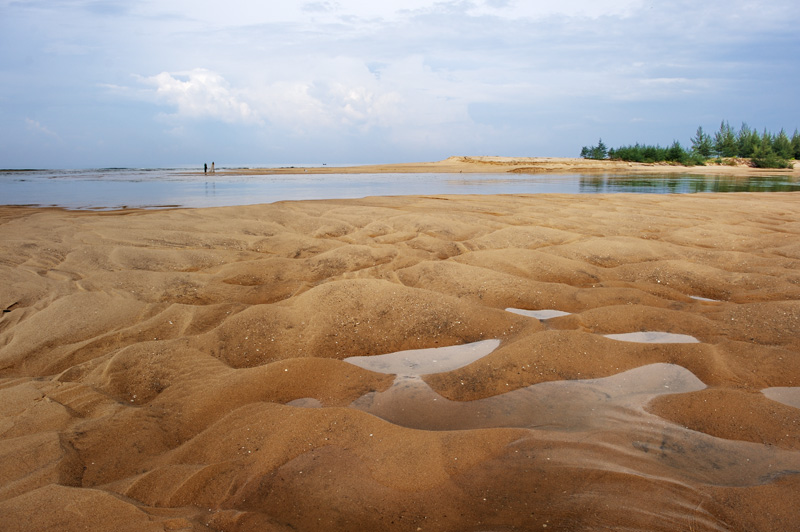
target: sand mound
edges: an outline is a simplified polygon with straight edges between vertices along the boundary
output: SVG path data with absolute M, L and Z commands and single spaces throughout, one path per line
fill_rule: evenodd
M 219 209 L 79 213 L 48 209 L 1 208 L 0 218 L 0 529 L 8 530 L 591 530 L 619 527 L 635 530 L 793 530 L 800 498 L 800 410 L 761 390 L 800 388 L 800 198 L 792 193 L 678 196 L 512 196 L 412 197 L 288 203 Z M 493 352 L 458 369 L 402 378 L 361 368 L 344 359 L 466 344 L 499 339 Z M 650 331 L 694 337 L 698 343 L 647 343 L 620 341 L 604 335 Z M 570 314 L 541 320 L 506 309 L 559 310 Z M 507 161 L 457 159 L 442 164 L 498 165 Z

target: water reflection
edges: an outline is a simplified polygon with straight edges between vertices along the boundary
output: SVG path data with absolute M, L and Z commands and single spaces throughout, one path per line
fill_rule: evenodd
M 777 192 L 796 191 L 800 190 L 800 184 L 789 175 L 735 177 L 729 176 L 675 175 L 617 176 L 610 175 L 584 176 L 580 178 L 580 193 L 692 193 L 715 192 L 719 193 L 730 192 Z
M 188 172 L 184 169 L 108 169 L 70 170 L 0 171 L 0 203 L 11 205 L 50 205 L 76 209 L 169 206 L 198 207 L 230 206 L 293 200 L 359 198 L 369 196 L 422 195 L 443 194 L 632 193 L 761 192 L 800 190 L 800 184 L 787 175 L 746 177 L 655 174 L 632 176 L 569 174 L 457 174 L 359 174 L 238 175 L 219 172 L 212 176 Z

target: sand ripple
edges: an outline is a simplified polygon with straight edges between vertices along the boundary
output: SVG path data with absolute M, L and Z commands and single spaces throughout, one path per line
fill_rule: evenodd
M 795 404 L 800 371 L 800 196 L 777 193 L 675 196 L 508 196 L 412 197 L 287 203 L 221 209 L 84 213 L 18 207 L 0 210 L 0 530 L 25 530 L 525 530 L 793 530 L 800 505 L 800 411 Z M 414 372 L 388 367 L 385 374 L 348 363 L 345 359 L 493 341 L 497 348 L 466 363 Z M 695 343 L 624 343 L 605 336 L 656 331 L 697 339 Z M 504 309 L 559 309 L 564 314 L 541 320 Z M 423 367 L 436 350 L 411 365 Z

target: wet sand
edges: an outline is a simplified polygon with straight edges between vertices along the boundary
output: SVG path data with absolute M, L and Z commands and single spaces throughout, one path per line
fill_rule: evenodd
M 554 530 L 798 530 L 800 496 L 800 195 L 770 194 L 437 196 L 289 202 L 247 207 L 75 213 L 56 209 L 0 207 L 0 530 L 223 530 L 227 531 L 352 530 L 465 531 Z M 377 369 L 345 359 L 462 345 L 478 359 L 459 361 L 454 351 L 429 351 Z M 525 315 L 513 311 L 561 311 Z

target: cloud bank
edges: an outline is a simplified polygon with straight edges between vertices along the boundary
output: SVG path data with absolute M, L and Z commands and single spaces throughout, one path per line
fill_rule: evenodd
M 256 112 L 232 90 L 227 82 L 218 74 L 202 68 L 197 68 L 190 71 L 173 73 L 163 72 L 157 75 L 141 79 L 143 83 L 155 87 L 156 100 L 177 107 L 176 116 L 190 119 L 209 118 L 231 123 L 260 122 Z
M 64 151 L 52 153 L 53 160 L 70 154 L 88 161 L 94 154 L 107 153 L 107 157 L 152 158 L 153 164 L 193 160 L 210 148 L 240 162 L 295 162 L 309 157 L 352 162 L 427 160 L 459 153 L 575 156 L 580 147 L 602 136 L 607 144 L 685 142 L 699 124 L 712 129 L 723 119 L 776 130 L 800 126 L 800 109 L 793 93 L 800 76 L 796 58 L 800 43 L 795 29 L 800 19 L 793 1 L 779 0 L 768 3 L 712 0 L 699 4 L 682 0 L 655 3 L 638 0 L 530 2 L 507 0 L 422 2 L 417 0 L 376 2 L 350 0 L 290 2 L 268 5 L 250 0 L 230 0 L 224 5 L 183 0 L 118 2 L 37 0 L 28 2 L 4 2 L 0 36 L 1 107 L 13 119 L 0 126 L 0 139 L 12 142 L 19 157 L 36 152 L 34 127 L 21 136 L 10 126 L 31 115 L 63 134 Z

